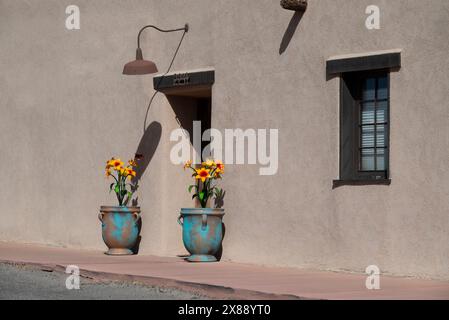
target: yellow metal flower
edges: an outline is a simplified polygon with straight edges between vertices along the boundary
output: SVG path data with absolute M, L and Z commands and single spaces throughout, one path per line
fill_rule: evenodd
M 106 166 L 106 170 L 110 169 L 110 168 L 114 167 L 113 162 L 114 164 L 115 160 L 113 157 L 111 160 L 107 161 Z
M 196 170 L 196 174 L 197 174 L 195 178 L 198 180 L 200 180 L 204 183 L 206 179 L 210 178 L 210 170 L 205 168 L 201 168 L 201 169 Z
M 215 166 L 215 162 L 213 160 L 207 159 L 206 161 L 202 163 L 202 166 L 205 167 L 213 167 Z
M 189 160 L 184 164 L 184 170 L 190 168 L 191 168 L 192 162 L 193 161 Z
M 131 167 L 136 167 L 137 165 L 137 161 L 136 163 L 135 159 L 131 159 L 133 160 L 129 160 L 128 163 Z
M 120 159 L 115 159 L 111 160 L 109 164 L 107 165 L 109 165 L 115 169 L 116 171 L 120 171 L 124 164 Z

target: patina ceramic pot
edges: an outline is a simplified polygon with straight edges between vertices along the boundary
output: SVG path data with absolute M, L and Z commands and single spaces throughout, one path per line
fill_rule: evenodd
M 182 208 L 178 221 L 183 228 L 183 242 L 185 247 L 191 256 L 187 258 L 187 261 L 194 262 L 217 262 L 217 254 L 221 248 L 223 237 L 223 226 L 222 219 L 224 215 L 224 209 L 200 208 Z
M 99 219 L 102 223 L 102 236 L 105 243 L 109 249 L 105 254 L 112 255 L 131 255 L 135 253 L 134 250 L 137 246 L 140 232 L 140 207 L 114 207 L 102 206 L 100 210 Z
M 307 0 L 281 0 L 281 5 L 284 9 L 296 11 L 305 11 L 307 8 L 307 4 L 308 4 Z

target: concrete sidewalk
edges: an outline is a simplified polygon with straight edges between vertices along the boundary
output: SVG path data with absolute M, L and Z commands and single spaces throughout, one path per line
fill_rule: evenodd
M 0 262 L 34 265 L 45 270 L 65 270 L 66 265 L 76 265 L 80 267 L 82 275 L 93 279 L 105 280 L 134 281 L 157 287 L 174 288 L 218 299 L 292 299 L 299 298 L 324 299 L 449 299 L 449 282 L 411 279 L 381 276 L 381 290 L 370 291 L 365 288 L 366 275 L 325 272 L 287 268 L 272 268 L 227 262 L 222 262 L 211 264 L 193 264 L 186 262 L 181 258 L 142 256 L 113 257 L 104 255 L 101 251 L 87 251 L 0 242 Z

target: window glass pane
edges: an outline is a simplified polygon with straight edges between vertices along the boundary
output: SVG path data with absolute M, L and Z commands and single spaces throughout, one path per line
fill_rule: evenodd
M 377 149 L 377 171 L 382 171 L 386 170 L 386 162 L 385 160 L 386 158 L 385 153 L 386 155 L 385 149 Z
M 373 149 L 363 149 L 361 152 L 361 170 L 364 171 L 374 171 L 375 169 L 375 150 Z
M 381 173 L 388 170 L 389 162 L 388 135 L 389 131 L 390 87 L 390 83 L 389 76 L 387 71 L 368 71 L 344 75 L 343 76 L 346 86 L 342 86 L 343 108 L 345 117 L 342 122 L 344 126 L 341 129 L 341 135 L 346 143 L 342 146 L 341 155 L 341 173 L 342 179 L 379 179 L 385 176 Z M 359 110 L 353 110 L 356 105 Z M 356 154 L 358 159 L 353 159 Z
M 388 112 L 387 114 L 388 106 L 388 101 L 381 101 L 383 102 L 378 102 L 377 107 L 376 114 L 377 112 L 377 123 L 384 123 L 388 122 Z
M 388 80 L 387 76 L 383 76 L 383 77 L 378 78 L 378 84 L 377 99 L 388 99 Z
M 363 94 L 363 99 L 364 101 L 369 100 L 374 100 L 376 96 L 376 89 L 375 91 L 376 83 L 376 79 L 374 78 L 369 78 L 364 81 Z
M 373 102 L 369 102 L 367 103 L 363 103 L 362 106 L 361 124 L 374 124 L 375 122 L 375 103 Z
M 365 126 L 361 128 L 361 147 L 364 148 L 374 148 L 375 138 L 375 130 L 374 126 Z
M 385 140 L 386 134 L 385 125 L 379 125 L 377 126 L 376 135 L 377 143 L 377 147 L 385 147 L 386 145 L 386 138 Z

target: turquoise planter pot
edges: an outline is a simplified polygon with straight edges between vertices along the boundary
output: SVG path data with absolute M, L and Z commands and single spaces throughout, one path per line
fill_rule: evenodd
M 223 226 L 222 219 L 224 215 L 224 209 L 198 208 L 183 208 L 179 217 L 178 220 L 183 229 L 183 242 L 186 250 L 192 255 L 186 259 L 190 262 L 216 262 L 218 253 L 221 249 L 223 237 Z
M 141 218 L 140 217 L 140 207 L 109 207 L 103 206 L 100 210 L 99 219 L 102 224 L 102 236 L 105 243 L 109 249 L 106 253 L 108 255 L 133 255 L 139 238 Z

